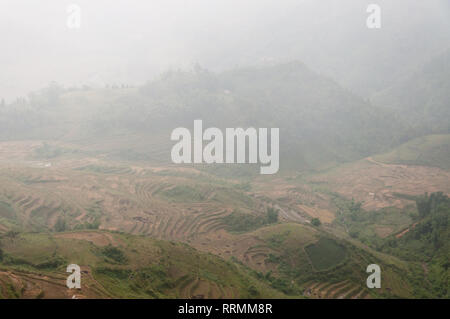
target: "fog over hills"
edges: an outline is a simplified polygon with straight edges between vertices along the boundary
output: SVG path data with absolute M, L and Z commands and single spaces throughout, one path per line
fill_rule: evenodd
M 154 0 L 150 1 L 64 0 L 2 0 L 0 4 L 0 247 L 0 298 L 290 298 L 294 299 L 449 298 L 450 220 L 450 1 L 446 0 Z M 370 2 L 381 5 L 381 28 L 371 28 L 366 24 Z M 74 287 L 66 279 L 71 268 L 81 279 L 82 287 Z
M 409 126 L 426 133 L 450 133 L 450 109 L 449 105 L 450 97 L 450 50 L 447 51 L 437 56 L 424 65 L 420 67 L 411 75 L 401 80 L 397 84 L 382 92 L 374 98 L 374 103 L 393 109 L 402 116 Z
M 335 80 L 345 87 L 366 97 L 393 84 L 396 80 L 447 48 L 450 42 L 450 4 L 445 0 L 422 1 L 418 0 L 378 1 L 383 9 L 382 28 L 376 32 L 365 27 L 366 9 L 370 1 L 349 0 L 299 1 L 287 0 L 280 3 L 272 1 L 214 1 L 214 5 L 206 0 L 186 1 L 178 0 L 129 3 L 125 1 L 76 1 L 81 9 L 81 29 L 70 29 L 66 27 L 68 1 L 45 1 L 5 0 L 1 5 L 9 10 L 0 10 L 0 34 L 3 43 L 0 58 L 2 71 L 0 77 L 0 97 L 10 100 L 41 88 L 47 83 L 55 81 L 66 87 L 76 85 L 141 84 L 170 68 L 189 67 L 197 63 L 210 70 L 220 71 L 239 66 L 301 60 L 314 70 Z
M 203 119 L 205 127 L 279 127 L 282 137 L 280 147 L 284 166 L 302 168 L 318 168 L 322 166 L 359 159 L 388 149 L 405 141 L 407 137 L 401 121 L 393 112 L 374 106 L 341 87 L 334 81 L 318 75 L 298 61 L 266 67 L 243 68 L 216 74 L 200 68 L 189 71 L 169 72 L 139 88 L 125 88 L 65 90 L 54 85 L 30 97 L 30 101 L 19 101 L 4 107 L 0 114 L 2 122 L 2 138 L 37 139 L 56 139 L 64 141 L 77 141 L 81 140 L 100 141 L 121 134 L 125 136 L 140 136 L 142 141 L 135 144 L 129 140 L 115 143 L 114 149 L 133 148 L 137 152 L 145 144 L 154 142 L 163 146 L 161 159 L 170 159 L 170 132 L 177 127 L 192 128 L 194 119 Z M 154 158 L 155 149 L 147 147 L 141 154 L 143 158 Z

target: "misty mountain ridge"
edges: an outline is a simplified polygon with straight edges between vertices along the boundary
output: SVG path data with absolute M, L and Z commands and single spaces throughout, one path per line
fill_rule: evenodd
M 374 99 L 375 104 L 394 110 L 397 114 L 401 115 L 407 125 L 426 134 L 445 133 L 450 133 L 450 108 L 449 104 L 450 98 L 450 48 L 444 52 L 433 58 L 429 62 L 417 69 L 414 73 L 390 88 L 377 95 Z
M 288 167 L 313 168 L 354 160 L 380 152 L 405 141 L 401 122 L 391 111 L 374 106 L 341 87 L 333 81 L 315 73 L 299 61 L 262 67 L 242 68 L 220 73 L 213 73 L 199 67 L 191 71 L 171 71 L 139 88 L 93 89 L 67 90 L 53 85 L 37 94 L 31 95 L 27 102 L 20 100 L 3 108 L 1 117 L 3 138 L 18 136 L 22 139 L 54 139 L 66 141 L 111 139 L 116 134 L 141 136 L 137 149 L 151 157 L 152 149 L 145 149 L 144 143 L 158 143 L 162 150 L 162 159 L 167 159 L 171 143 L 169 139 L 171 130 L 177 127 L 192 127 L 194 119 L 202 119 L 207 127 L 280 127 L 280 148 L 282 163 Z M 123 139 L 113 147 L 117 150 L 125 147 L 133 149 L 133 142 Z
M 36 89 L 53 80 L 68 86 L 84 84 L 101 85 L 108 83 L 141 83 L 170 67 L 186 67 L 198 61 L 208 69 L 219 72 L 232 68 L 274 61 L 278 63 L 299 59 L 319 73 L 331 77 L 343 86 L 366 98 L 393 85 L 417 66 L 422 64 L 446 48 L 450 40 L 450 8 L 447 0 L 378 0 L 382 9 L 382 29 L 371 30 L 366 27 L 368 0 L 314 0 L 274 2 L 270 1 L 202 1 L 185 2 L 180 0 L 166 1 L 137 2 L 130 6 L 125 0 L 108 5 L 84 0 L 78 2 L 82 11 L 81 29 L 69 30 L 66 24 L 66 3 L 58 1 L 43 3 L 26 3 L 8 0 L 4 4 L 9 9 L 0 11 L 0 28 L 5 44 L 0 53 L 0 60 L 4 61 L 0 81 L 3 91 L 0 96 L 11 101 L 14 97 Z M 112 26 L 108 21 L 121 21 Z M 134 23 L 122 23 L 129 20 Z

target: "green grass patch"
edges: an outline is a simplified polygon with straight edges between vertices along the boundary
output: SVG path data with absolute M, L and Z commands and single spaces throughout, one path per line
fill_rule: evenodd
M 14 210 L 9 203 L 2 201 L 0 201 L 0 217 L 5 217 L 3 218 L 14 220 L 16 219 L 16 215 L 14 211 Z
M 305 250 L 312 264 L 315 269 L 321 271 L 329 269 L 334 267 L 338 265 L 344 261 L 346 257 L 347 253 L 345 248 L 337 243 L 336 241 L 328 238 L 321 238 L 318 242 L 308 245 Z
M 381 162 L 395 164 L 406 164 L 415 165 L 432 166 L 450 170 L 450 134 L 445 135 L 430 135 L 414 139 L 403 144 L 387 153 L 375 156 L 374 159 Z
M 195 202 L 204 201 L 206 198 L 205 193 L 190 186 L 184 185 L 178 185 L 174 187 L 167 190 L 162 191 L 161 194 L 165 197 L 172 199 L 176 201 L 187 202 Z
M 268 208 L 266 212 L 265 216 L 260 214 L 256 215 L 241 212 L 237 210 L 226 216 L 222 220 L 225 225 L 227 230 L 233 232 L 244 232 L 254 230 L 263 226 L 270 224 L 276 223 L 278 220 L 278 210 L 272 208 Z

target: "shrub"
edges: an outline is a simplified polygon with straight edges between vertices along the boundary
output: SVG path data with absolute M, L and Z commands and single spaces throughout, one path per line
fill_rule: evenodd
M 266 211 L 266 217 L 262 217 L 240 212 L 236 210 L 229 215 L 223 218 L 223 222 L 229 227 L 226 228 L 230 231 L 241 232 L 253 230 L 268 224 L 276 223 L 278 220 L 278 210 L 270 207 Z
M 241 232 L 246 231 L 253 230 L 264 225 L 265 223 L 264 219 L 253 215 L 249 214 L 242 213 L 238 211 L 233 211 L 231 214 L 223 218 L 224 223 L 229 227 L 226 228 L 230 231 Z
M 119 249 L 110 245 L 102 249 L 103 256 L 104 255 L 110 259 L 118 263 L 126 263 L 128 260 L 124 253 Z
M 61 266 L 66 264 L 66 262 L 63 258 L 59 257 L 54 257 L 42 263 L 38 264 L 35 265 L 36 268 L 41 269 L 56 269 Z
M 86 222 L 82 224 L 77 224 L 74 228 L 74 230 L 80 230 L 87 229 L 89 230 L 94 229 L 98 229 L 100 225 L 100 221 L 96 220 L 92 223 Z
M 96 268 L 95 271 L 97 273 L 108 277 L 113 278 L 120 280 L 128 280 L 132 272 L 130 270 L 124 269 L 119 269 L 104 267 L 100 267 L 102 268 Z
M 61 217 L 59 217 L 56 222 L 54 226 L 55 233 L 56 232 L 62 232 L 66 230 L 66 224 L 65 220 Z
M 274 223 L 278 222 L 278 217 L 279 211 L 271 207 L 269 207 L 266 212 L 267 216 L 267 223 L 271 224 Z

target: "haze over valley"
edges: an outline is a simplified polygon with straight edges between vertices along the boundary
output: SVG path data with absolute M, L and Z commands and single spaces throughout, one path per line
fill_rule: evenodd
M 378 0 L 382 15 L 380 30 L 366 27 L 368 1 L 351 0 L 339 1 L 190 1 L 77 1 L 81 16 L 80 28 L 69 28 L 66 19 L 72 14 L 66 1 L 5 1 L 0 12 L 0 34 L 3 40 L 0 59 L 0 298 L 315 298 L 351 299 L 394 298 L 449 298 L 450 129 L 450 4 L 444 0 Z M 279 128 L 279 169 L 272 175 L 260 175 L 260 164 L 176 163 L 171 159 L 173 129 L 181 127 L 194 130 L 194 120 L 202 120 L 203 128 Z M 66 268 L 70 263 L 81 266 L 82 289 L 68 289 Z M 381 266 L 382 288 L 370 289 L 366 284 L 368 264 Z

